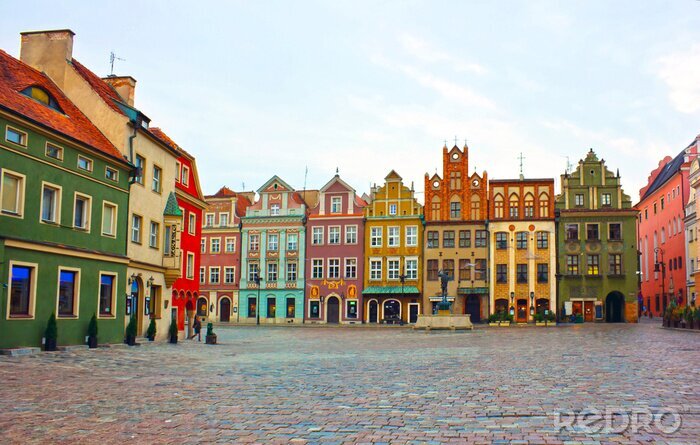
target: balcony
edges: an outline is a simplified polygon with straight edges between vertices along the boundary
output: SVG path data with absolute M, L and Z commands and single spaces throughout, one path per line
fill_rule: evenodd
M 174 282 L 181 276 L 181 272 L 180 268 L 181 264 L 181 252 L 178 248 L 177 254 L 173 255 L 163 255 L 162 265 L 165 269 L 164 275 L 166 287 L 171 287 Z

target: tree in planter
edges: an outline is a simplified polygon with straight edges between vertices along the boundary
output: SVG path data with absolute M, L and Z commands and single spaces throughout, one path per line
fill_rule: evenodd
M 91 319 L 89 323 L 87 332 L 88 338 L 88 344 L 89 348 L 96 348 L 98 344 L 98 340 L 97 338 L 98 334 L 98 330 L 96 314 L 94 314 Z
M 57 326 L 55 314 L 53 312 L 48 321 L 44 336 L 45 340 L 44 351 L 56 351 L 57 347 Z
M 171 322 L 169 329 L 169 342 L 172 344 L 177 344 L 178 338 L 178 330 L 177 323 L 175 319 L 174 318 Z
M 156 323 L 154 318 L 151 318 L 147 331 L 146 335 L 149 341 L 154 341 L 156 334 Z
M 135 345 L 136 341 L 137 330 L 137 326 L 136 317 L 132 316 L 127 326 L 126 331 L 126 343 L 131 346 Z

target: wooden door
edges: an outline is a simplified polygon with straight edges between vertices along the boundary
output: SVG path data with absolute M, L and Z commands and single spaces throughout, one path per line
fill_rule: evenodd
M 527 321 L 527 300 L 525 299 L 519 299 L 518 301 L 517 299 L 516 317 L 516 321 L 519 323 L 526 323 Z
M 594 320 L 594 302 L 592 301 L 588 301 L 584 302 L 584 321 L 589 322 L 593 322 Z

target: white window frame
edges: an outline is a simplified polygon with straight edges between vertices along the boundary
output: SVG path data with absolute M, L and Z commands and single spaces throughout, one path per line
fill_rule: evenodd
M 61 219 L 62 193 L 62 187 L 58 185 L 46 181 L 42 181 L 39 218 L 40 223 L 44 224 L 53 225 L 60 225 Z M 53 214 L 54 218 L 53 220 L 43 220 L 44 196 L 44 189 L 48 187 L 56 192 L 56 198 L 54 202 Z
M 143 218 L 140 214 L 132 213 L 131 217 L 130 226 L 130 231 L 129 238 L 131 242 L 138 244 L 142 244 L 143 224 Z M 135 218 L 138 218 L 139 223 L 138 232 L 138 240 L 134 240 L 134 224 Z
M 338 213 L 342 213 L 342 197 L 336 196 L 332 197 L 331 198 L 331 213 L 337 214 Z M 337 211 L 336 208 L 336 204 L 337 206 Z
M 287 251 L 296 251 L 298 250 L 299 242 L 299 237 L 298 233 L 288 233 L 287 236 Z M 292 239 L 295 239 L 294 244 L 295 245 L 290 244 Z
M 370 247 L 382 247 L 383 239 L 383 226 L 375 226 L 370 228 Z
M 400 232 L 401 234 L 400 226 L 389 226 L 387 233 L 387 247 L 400 247 Z
M 270 205 L 270 215 L 273 216 L 279 216 L 280 214 L 281 207 L 279 204 L 275 203 Z
M 398 209 L 398 208 L 397 204 L 393 203 L 395 204 L 389 204 L 389 215 L 393 215 L 391 216 L 397 215 Z
M 85 232 L 90 233 L 91 229 L 92 215 L 91 216 L 92 208 L 92 196 L 79 192 L 74 192 L 73 208 L 72 225 L 74 229 L 80 230 Z M 85 227 L 79 227 L 75 225 L 76 203 L 79 197 L 85 199 L 87 202 L 87 206 L 85 212 L 84 218 L 86 222 Z
M 406 280 L 418 280 L 418 257 L 405 257 L 404 259 Z M 410 268 L 409 265 L 411 263 L 415 265 L 415 268 Z
M 119 180 L 119 170 L 116 169 L 109 166 L 105 166 L 105 179 L 116 182 L 120 181 Z M 111 172 L 113 177 L 110 177 L 110 172 Z
M 357 279 L 357 258 L 355 257 L 346 257 L 344 260 L 344 275 L 345 279 Z M 350 262 L 354 262 L 353 266 L 351 267 L 354 267 L 354 272 L 352 275 L 348 274 L 348 267 L 350 267 Z
M 225 237 L 225 249 L 224 247 L 225 253 L 235 253 L 236 251 L 236 238 L 234 237 Z M 231 249 L 228 249 L 230 245 Z
M 87 171 L 88 172 L 92 172 L 94 167 L 94 163 L 93 160 L 85 156 L 79 155 L 77 157 L 76 165 L 79 170 Z M 88 168 L 84 168 L 80 166 L 80 161 L 83 160 L 87 162 L 87 164 Z
M 346 225 L 345 228 L 345 244 L 353 245 L 357 244 L 358 240 L 358 226 L 356 225 Z M 353 235 L 354 239 L 349 241 L 348 238 L 349 235 Z
M 341 263 L 340 258 L 328 258 L 327 263 L 327 279 L 339 279 L 342 277 L 341 272 Z M 336 272 L 335 275 L 331 275 L 332 268 L 335 268 Z
M 163 168 L 153 162 L 152 173 L 152 181 L 151 190 L 156 193 L 161 194 L 162 192 L 162 184 Z M 156 177 L 156 171 L 159 172 L 157 179 Z
M 331 245 L 340 245 L 341 243 L 341 226 L 329 226 L 328 229 L 328 244 Z M 333 238 L 332 235 L 335 230 L 335 233 L 337 242 L 333 242 Z
M 416 247 L 418 244 L 418 227 L 416 226 L 407 226 L 405 227 L 406 235 L 405 233 L 406 242 L 406 246 L 409 247 Z
M 80 297 L 81 283 L 81 268 L 76 268 L 64 266 L 59 266 L 57 272 L 56 300 L 55 309 L 55 314 L 57 319 L 71 319 L 79 317 Z M 62 271 L 75 272 L 76 276 L 74 287 L 74 297 L 73 295 L 74 302 L 73 313 L 69 315 L 60 315 L 59 312 L 60 280 L 60 276 Z
M 312 245 L 323 245 L 324 241 L 324 230 L 322 226 L 314 226 L 316 227 L 312 227 Z M 319 241 L 317 241 L 317 235 L 321 235 L 318 237 Z
M 175 175 L 176 182 L 181 182 L 181 172 L 182 166 L 181 162 L 177 161 L 176 162 L 176 177 Z
M 224 278 L 223 283 L 226 284 L 234 284 L 235 282 L 235 266 L 225 266 L 224 269 Z M 229 273 L 230 271 L 231 280 L 228 280 Z
M 210 266 L 209 269 L 209 283 L 212 284 L 216 285 L 221 284 L 221 267 L 219 266 Z M 214 276 L 213 273 L 216 272 L 216 280 L 213 279 Z
M 102 220 L 100 226 L 101 235 L 113 238 L 116 238 L 117 231 L 118 213 L 118 205 L 115 203 L 109 201 L 103 200 L 102 213 Z M 109 207 L 113 208 L 111 227 L 112 230 L 111 233 L 105 233 L 104 231 L 105 213 L 105 209 Z
M 52 159 L 56 161 L 62 162 L 64 158 L 64 148 L 52 142 L 48 141 L 46 141 L 45 146 L 45 156 Z M 58 149 L 59 156 L 58 157 L 54 157 L 48 154 L 49 152 L 49 146 Z
M 5 135 L 5 141 L 18 146 L 25 147 L 26 149 L 28 142 L 28 137 L 27 133 L 23 131 L 18 129 L 18 128 L 7 125 Z M 13 142 L 8 139 L 8 135 L 9 131 L 15 132 L 21 135 L 20 139 L 20 143 Z
M 205 254 L 207 250 L 207 237 L 202 237 L 200 243 L 200 253 Z
M 189 167 L 182 165 L 181 183 L 185 186 L 189 186 Z
M 205 284 L 206 282 L 206 267 L 204 266 L 200 266 L 199 279 L 199 283 L 201 284 Z
M 205 227 L 214 227 L 215 221 L 215 213 L 206 213 L 205 216 Z M 210 219 L 211 217 L 211 224 L 209 223 Z
M 267 269 L 266 280 L 269 282 L 275 282 L 279 280 L 279 263 L 276 261 L 270 261 L 268 262 L 267 263 Z M 272 266 L 274 266 L 274 272 L 270 271 Z
M 186 278 L 189 279 L 194 279 L 195 256 L 196 255 L 192 252 L 187 252 L 186 255 L 186 263 L 185 268 Z
M 8 169 L 2 168 L 0 172 L 0 215 L 16 218 L 23 219 L 24 215 L 25 206 L 26 176 L 17 172 Z M 17 209 L 17 213 L 8 211 L 2 209 L 2 201 L 4 182 L 5 175 L 9 175 L 19 179 L 18 193 L 15 198 L 15 202 Z
M 298 269 L 298 263 L 295 261 L 287 261 L 286 266 L 285 277 L 286 281 L 295 281 L 297 280 L 299 276 Z M 295 277 L 294 279 L 290 279 L 290 266 L 294 266 L 294 271 Z
M 228 227 L 229 221 L 228 222 L 229 213 L 227 212 L 220 212 L 219 215 L 219 227 Z M 226 220 L 226 224 L 225 225 L 221 222 L 224 218 L 224 216 Z
M 279 233 L 268 233 L 267 236 L 267 241 L 266 250 L 269 251 L 275 251 L 273 252 L 279 251 L 280 243 L 280 237 Z M 274 242 L 271 241 L 274 239 Z
M 151 220 L 149 224 L 149 241 L 148 243 L 150 248 L 159 249 L 160 245 L 160 225 L 158 222 Z M 154 226 L 156 228 L 156 232 L 154 234 L 153 230 Z M 155 244 L 153 243 L 155 239 Z
M 369 258 L 369 270 L 370 274 L 369 281 L 382 281 L 382 258 Z M 380 266 L 377 268 L 372 267 L 376 264 Z
M 196 226 L 197 222 L 196 215 L 194 212 L 188 212 L 188 232 L 191 236 L 196 234 Z
M 211 237 L 209 240 L 209 245 L 210 253 L 213 254 L 217 254 L 221 253 L 221 238 L 219 237 Z M 215 245 L 218 246 L 215 249 Z M 218 242 L 215 244 L 215 241 Z
M 311 279 L 318 280 L 323 279 L 324 275 L 324 262 L 322 258 L 313 258 L 311 262 Z M 318 274 L 316 273 L 317 269 L 319 272 Z
M 399 280 L 399 276 L 401 275 L 401 262 L 399 257 L 387 257 L 387 281 L 395 281 Z M 392 270 L 392 263 L 396 263 L 396 268 Z

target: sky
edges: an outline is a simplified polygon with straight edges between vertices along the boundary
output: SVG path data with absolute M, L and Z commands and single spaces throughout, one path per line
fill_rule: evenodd
M 3 5 L 16 4 L 13 14 L 0 14 L 0 48 L 18 57 L 20 31 L 69 28 L 76 33 L 73 56 L 101 76 L 109 74 L 109 52 L 117 53 L 114 74 L 137 78 L 135 105 L 196 159 L 204 193 L 213 195 L 223 184 L 235 190 L 256 190 L 275 173 L 296 189 L 319 189 L 338 172 L 361 195 L 395 169 L 423 200 L 424 174 L 441 173 L 443 144 L 469 145 L 470 171 L 487 171 L 490 179 L 518 178 L 521 152 L 525 177 L 558 179 L 570 162 L 575 165 L 592 147 L 613 171 L 619 168 L 624 190 L 636 202 L 648 176 L 664 156 L 675 156 L 700 133 L 700 1 L 411 1 L 185 1 L 109 2 L 5 0 Z

